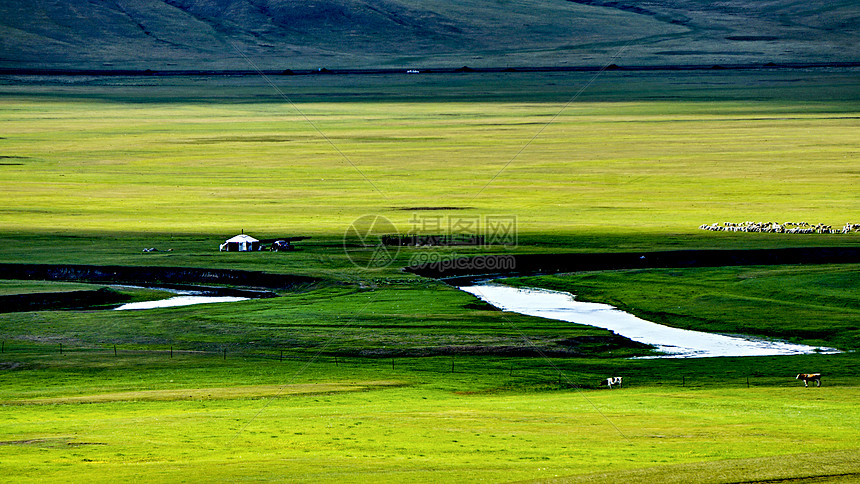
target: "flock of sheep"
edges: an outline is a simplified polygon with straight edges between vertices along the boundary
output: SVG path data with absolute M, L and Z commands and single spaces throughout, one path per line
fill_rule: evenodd
M 782 233 L 791 234 L 845 234 L 860 231 L 860 224 L 854 223 L 846 223 L 842 229 L 834 229 L 831 225 L 819 224 L 812 225 L 806 222 L 786 222 L 782 224 L 774 222 L 748 222 L 736 223 L 726 222 L 721 225 L 717 223 L 709 224 L 703 224 L 699 228 L 703 230 L 718 231 L 741 232 Z

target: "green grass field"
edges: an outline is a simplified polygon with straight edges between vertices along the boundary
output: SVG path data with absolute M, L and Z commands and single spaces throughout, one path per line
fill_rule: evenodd
M 859 245 L 860 236 L 717 233 L 698 230 L 701 223 L 800 220 L 830 224 L 859 223 L 857 132 L 860 94 L 855 71 L 764 71 L 562 73 L 461 76 L 278 78 L 274 80 L 293 105 L 258 78 L 127 78 L 31 82 L 7 78 L 0 87 L 0 262 L 113 264 L 233 268 L 318 276 L 322 282 L 273 299 L 135 312 L 51 311 L 0 313 L 0 406 L 0 467 L 20 482 L 55 480 L 231 481 L 264 479 L 303 482 L 430 481 L 725 482 L 782 480 L 852 482 L 860 476 L 857 333 L 858 271 L 857 264 L 600 272 L 522 279 L 516 283 L 574 291 L 580 298 L 605 301 L 668 325 L 836 346 L 843 354 L 756 358 L 628 359 L 651 353 L 604 330 L 497 312 L 454 288 L 399 271 L 420 257 L 505 253 Z M 350 261 L 368 250 L 342 241 L 351 223 L 367 213 L 389 218 L 401 232 L 445 233 L 449 222 L 515 215 L 517 245 L 445 249 L 403 248 L 388 267 L 365 269 Z M 219 243 L 242 230 L 259 238 L 311 235 L 294 253 L 217 253 Z M 67 283 L 1 281 L 1 294 L 68 290 Z M 793 375 L 823 372 L 823 387 L 806 389 Z M 625 389 L 608 391 L 599 380 L 623 374 Z
M 452 217 L 514 215 L 523 237 L 634 235 L 699 235 L 697 227 L 706 222 L 805 219 L 840 226 L 857 215 L 856 175 L 857 86 L 852 72 L 818 74 L 805 79 L 798 73 L 686 73 L 654 74 L 606 72 L 572 103 L 566 103 L 593 78 L 594 73 L 516 74 L 447 79 L 445 75 L 387 86 L 385 78 L 333 79 L 330 85 L 309 87 L 310 79 L 276 78 L 282 92 L 295 99 L 293 106 L 263 82 L 170 79 L 151 88 L 127 82 L 63 87 L 3 85 L 1 172 L 6 198 L 0 224 L 6 234 L 120 233 L 232 235 L 242 229 L 259 236 L 293 234 L 340 236 L 355 219 L 366 214 L 385 215 L 402 231 L 413 229 L 414 207 L 455 207 L 459 210 L 428 214 Z M 337 102 L 328 102 L 322 92 L 334 91 Z
M 628 388 L 621 390 L 577 390 L 548 379 L 548 369 L 516 367 L 511 377 L 506 363 L 468 359 L 450 374 L 447 359 L 399 361 L 393 370 L 386 361 L 346 360 L 313 363 L 183 354 L 121 354 L 72 352 L 48 357 L 16 350 L 17 360 L 33 359 L 30 367 L 4 372 L 3 464 L 22 482 L 50 479 L 107 480 L 115 478 L 189 480 L 283 479 L 293 481 L 350 481 L 477 480 L 502 481 L 602 474 L 594 482 L 623 481 L 634 471 L 654 483 L 668 473 L 703 482 L 841 475 L 849 482 L 857 475 L 856 377 L 831 377 L 822 388 L 805 389 L 786 375 L 752 378 L 752 387 L 746 387 L 744 370 L 776 371 L 781 366 L 810 365 L 817 357 L 746 359 L 721 359 L 717 362 L 608 363 L 628 371 Z M 556 360 L 570 379 L 583 379 L 583 367 L 593 372 L 601 362 Z M 856 357 L 830 358 L 830 366 L 856 371 Z M 644 375 L 662 371 L 665 381 L 648 381 Z M 704 375 L 696 371 L 720 371 L 722 375 Z M 797 465 L 796 458 L 816 465 Z
M 48 292 L 60 292 L 97 289 L 100 287 L 87 284 L 74 283 L 51 281 L 32 281 L 10 280 L 0 280 L 0 295 L 25 294 Z

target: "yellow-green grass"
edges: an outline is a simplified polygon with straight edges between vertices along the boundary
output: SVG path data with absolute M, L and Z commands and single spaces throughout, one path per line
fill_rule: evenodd
M 568 336 L 606 336 L 606 331 L 493 312 L 453 289 L 395 271 L 425 251 L 405 248 L 388 269 L 367 270 L 351 265 L 339 239 L 360 214 L 383 214 L 406 232 L 413 216 L 517 215 L 520 245 L 507 251 L 534 252 L 692 247 L 763 247 L 858 244 L 858 235 L 793 237 L 776 234 L 729 234 L 698 231 L 701 222 L 797 219 L 841 225 L 857 215 L 857 85 L 854 73 L 714 73 L 638 75 L 605 73 L 568 107 L 564 105 L 593 74 L 556 74 L 514 79 L 477 77 L 421 78 L 417 85 L 388 78 L 277 79 L 299 111 L 261 82 L 178 79 L 96 81 L 74 85 L 3 85 L 0 109 L 0 181 L 5 194 L 0 210 L 0 260 L 14 262 L 232 267 L 327 276 L 338 281 L 276 299 L 136 313 L 38 312 L 2 315 L 0 393 L 4 414 L 0 463 L 18 480 L 176 480 L 406 481 L 522 480 L 577 476 L 593 481 L 735 481 L 857 474 L 857 354 L 687 360 L 626 360 L 603 348 L 585 348 L 589 357 L 565 358 L 473 354 L 479 347 L 510 346 L 556 348 Z M 736 295 L 732 273 L 701 271 L 689 277 L 643 275 L 629 290 L 610 274 L 599 288 L 622 303 L 642 297 L 638 288 L 663 277 L 653 308 L 667 312 L 691 279 L 717 294 Z M 854 268 L 831 276 L 847 290 L 799 290 L 822 278 L 812 272 L 776 268 L 755 291 L 788 292 L 799 306 L 812 307 L 819 296 L 851 301 Z M 216 245 L 241 229 L 259 236 L 314 235 L 295 253 L 218 254 Z M 367 386 L 369 391 L 286 395 L 302 385 Z M 805 389 L 792 377 L 807 370 L 825 373 L 824 387 Z M 625 375 L 625 390 L 597 390 L 601 377 Z M 723 297 L 712 301 L 721 315 L 742 306 L 743 298 Z M 822 319 L 816 341 L 839 341 Z M 462 207 L 446 211 L 398 210 L 418 207 Z M 442 254 L 471 254 L 486 250 L 455 248 Z M 140 249 L 154 246 L 175 251 L 143 254 Z M 374 387 L 379 381 L 397 381 L 404 386 Z
M 175 401 L 128 401 L 83 404 L 15 405 L 4 407 L 3 464 L 21 482 L 51 479 L 107 481 L 120 478 L 149 480 L 230 481 L 245 479 L 364 482 L 374 479 L 388 482 L 488 480 L 492 482 L 583 475 L 614 471 L 626 475 L 660 476 L 668 472 L 694 472 L 694 481 L 731 482 L 711 473 L 733 468 L 733 479 L 804 477 L 811 475 L 857 474 L 858 396 L 856 388 L 771 388 L 702 390 L 645 388 L 581 393 L 573 390 L 533 394 L 490 394 L 460 395 L 419 385 L 345 394 L 285 395 L 272 399 L 189 399 L 178 392 Z M 796 464 L 794 454 L 809 454 L 822 465 L 816 469 Z M 740 470 L 735 459 L 747 459 L 747 465 L 764 464 Z
M 5 86 L 0 114 L 0 156 L 7 156 L 0 175 L 5 195 L 0 226 L 5 233 L 125 232 L 231 234 L 242 229 L 255 234 L 341 235 L 362 214 L 382 214 L 403 231 L 413 230 L 413 207 L 459 207 L 463 210 L 433 213 L 444 217 L 515 215 L 521 235 L 679 234 L 711 239 L 725 234 L 701 234 L 697 227 L 703 223 L 752 220 L 820 222 L 840 226 L 857 215 L 857 102 L 847 101 L 857 86 L 845 85 L 845 74 L 829 76 L 841 94 L 830 101 L 823 94 L 810 94 L 827 75 L 813 73 L 800 92 L 778 87 L 784 74 L 762 74 L 713 79 L 675 73 L 659 85 L 656 74 L 628 77 L 606 73 L 595 84 L 605 82 L 618 89 L 613 94 L 584 96 L 567 105 L 565 91 L 572 94 L 590 79 L 581 73 L 534 79 L 520 88 L 546 93 L 544 101 L 523 101 L 510 92 L 519 81 L 481 77 L 439 102 L 401 100 L 415 87 L 400 82 L 388 91 L 370 92 L 366 81 L 356 81 L 355 102 L 324 102 L 311 90 L 308 102 L 288 103 L 264 83 L 236 86 L 234 96 L 223 99 L 231 84 L 214 86 L 211 102 L 200 101 L 202 86 L 170 80 L 168 98 L 147 99 L 148 87 L 74 86 L 28 94 L 17 86 Z M 697 95 L 668 100 L 660 98 L 670 85 L 694 83 Z M 784 94 L 758 97 L 736 92 L 749 82 L 763 83 Z M 486 79 L 500 100 L 483 102 L 482 79 Z M 729 82 L 735 90 L 708 90 L 708 82 Z M 284 91 L 301 88 L 279 79 Z M 383 80 L 371 87 L 386 89 Z
M 679 483 L 696 482 L 701 483 L 756 482 L 776 482 L 789 481 L 795 483 L 855 483 L 859 475 L 857 463 L 860 452 L 856 448 L 845 451 L 840 451 L 792 454 L 785 456 L 743 459 L 734 459 L 703 463 L 672 465 L 624 471 L 611 470 L 583 476 L 577 475 L 555 479 L 540 479 L 539 482 L 592 483 L 617 483 L 640 482 Z
M 122 350 L 115 357 L 112 351 L 60 351 L 48 344 L 6 343 L 0 389 L 5 424 L 0 431 L 4 466 L 20 481 L 71 478 L 100 481 L 121 477 L 145 480 L 232 480 L 248 478 L 300 481 L 366 480 L 503 481 L 579 475 L 600 481 L 592 475 L 610 470 L 658 482 L 666 472 L 696 476 L 731 471 L 723 483 L 744 479 L 856 473 L 858 444 L 857 359 L 854 355 L 676 360 L 457 358 L 454 373 L 449 358 L 384 359 L 349 357 L 334 361 L 329 357 L 285 359 L 212 353 Z M 792 377 L 800 369 L 814 368 L 827 375 L 821 388 L 805 388 Z M 597 389 L 598 378 L 623 373 L 627 386 L 621 390 Z M 819 468 L 794 465 L 794 454 L 811 454 Z M 767 467 L 743 467 L 760 461 Z
M 361 391 L 385 386 L 398 385 L 398 382 L 363 382 L 359 384 L 348 382 L 342 383 L 268 385 L 254 386 L 241 386 L 222 388 L 202 388 L 163 390 L 145 390 L 126 392 L 103 393 L 90 395 L 19 400 L 2 402 L 2 404 L 35 405 L 84 404 L 120 402 L 202 400 L 251 399 L 275 398 L 305 394 L 326 394 L 347 391 Z

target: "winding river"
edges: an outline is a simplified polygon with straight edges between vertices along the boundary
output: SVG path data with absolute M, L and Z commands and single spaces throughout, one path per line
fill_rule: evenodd
M 533 316 L 604 328 L 635 341 L 654 346 L 666 355 L 660 357 L 671 358 L 764 356 L 818 353 L 839 353 L 836 349 L 803 345 L 784 342 L 708 333 L 669 327 L 644 320 L 605 304 L 576 301 L 573 295 L 569 293 L 540 289 L 517 288 L 495 284 L 478 284 L 459 288 L 502 310 Z
M 670 327 L 644 320 L 605 304 L 576 301 L 571 293 L 541 289 L 519 288 L 489 283 L 482 283 L 458 288 L 500 309 L 527 315 L 604 328 L 634 341 L 654 346 L 665 355 L 656 358 L 730 357 L 789 355 L 819 353 L 830 354 L 839 352 L 835 349 L 746 337 L 717 334 Z M 214 296 L 201 291 L 157 288 L 177 294 L 167 299 L 131 303 L 120 306 L 114 310 L 139 310 L 248 300 L 248 297 L 228 296 Z

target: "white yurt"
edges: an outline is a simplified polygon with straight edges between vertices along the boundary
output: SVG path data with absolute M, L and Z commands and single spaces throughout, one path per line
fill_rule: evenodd
M 220 246 L 220 251 L 257 251 L 261 250 L 261 245 L 260 241 L 250 236 L 243 233 L 244 234 L 237 235 L 227 240 L 222 244 Z

